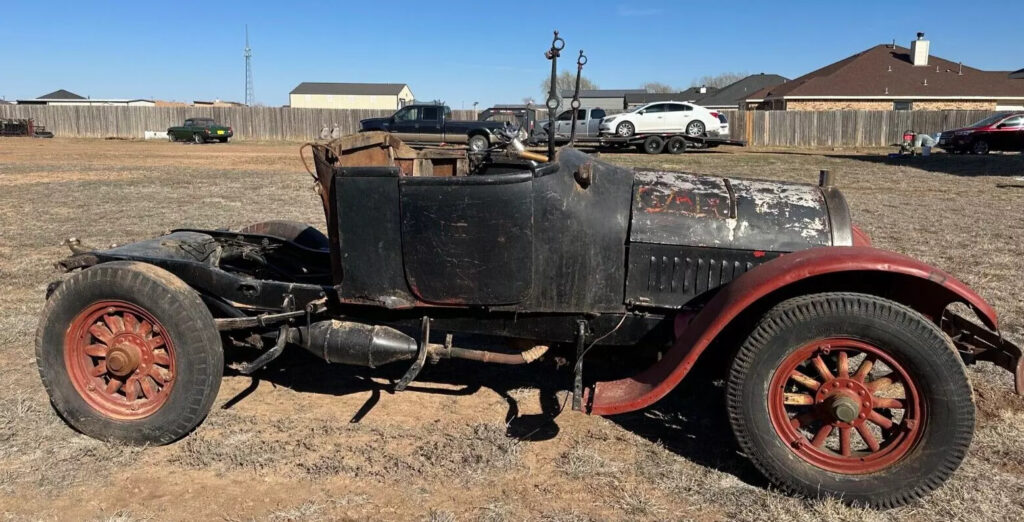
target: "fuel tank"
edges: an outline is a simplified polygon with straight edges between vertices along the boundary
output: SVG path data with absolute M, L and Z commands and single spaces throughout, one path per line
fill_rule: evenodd
M 637 170 L 634 177 L 626 292 L 627 303 L 643 305 L 680 307 L 699 295 L 727 283 L 757 265 L 786 253 L 815 247 L 852 245 L 853 235 L 850 212 L 844 197 L 837 187 L 831 186 L 708 176 L 687 173 Z

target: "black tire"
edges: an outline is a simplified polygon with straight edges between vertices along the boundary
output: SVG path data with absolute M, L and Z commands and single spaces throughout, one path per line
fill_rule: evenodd
M 949 339 L 935 325 L 915 311 L 897 303 L 870 295 L 850 293 L 824 293 L 790 299 L 776 306 L 766 314 L 735 356 L 728 383 L 727 404 L 731 424 L 742 451 L 774 485 L 790 494 L 807 497 L 828 496 L 839 497 L 843 502 L 889 508 L 905 504 L 924 496 L 941 485 L 960 466 L 973 436 L 975 413 L 972 391 L 963 363 Z M 920 427 L 912 439 L 908 434 L 905 454 L 880 469 L 859 474 L 832 472 L 805 459 L 809 447 L 800 447 L 803 440 L 786 443 L 772 421 L 769 398 L 777 369 L 806 346 L 814 346 L 819 339 L 851 338 L 877 347 L 905 370 L 913 383 L 922 408 L 921 424 L 895 426 L 908 431 Z M 854 467 L 860 464 L 855 456 L 843 458 Z M 828 358 L 828 347 L 818 347 L 822 352 Z M 885 413 L 894 421 L 892 409 Z M 823 384 L 818 393 L 829 389 Z
M 484 135 L 480 134 L 476 134 L 469 137 L 467 145 L 468 149 L 475 152 L 484 151 L 490 147 L 490 143 L 488 138 Z
M 632 123 L 628 121 L 620 122 L 616 127 L 615 132 L 616 136 L 621 137 L 632 137 L 635 133 L 635 127 Z
M 199 133 L 195 133 L 194 135 L 193 133 L 193 140 L 195 144 L 201 144 L 205 143 L 205 138 L 200 134 Z
M 665 142 L 660 136 L 649 136 L 644 141 L 642 145 L 642 150 L 648 154 L 657 154 L 661 153 L 665 146 Z
M 174 142 L 176 141 L 173 134 L 171 132 L 167 132 L 168 141 L 170 142 Z
M 688 136 L 695 137 L 699 137 L 704 135 L 706 131 L 705 125 L 702 121 L 698 120 L 693 120 L 686 125 L 685 132 Z
M 971 153 L 979 155 L 987 155 L 990 151 L 990 147 L 987 141 L 983 139 L 977 139 L 971 146 Z
M 290 241 L 307 248 L 319 250 L 329 250 L 330 245 L 329 238 L 319 230 L 307 224 L 288 220 L 270 220 L 249 225 L 239 230 L 239 232 L 272 236 L 286 241 Z
M 667 141 L 665 147 L 665 151 L 673 155 L 685 153 L 686 151 L 687 143 L 685 139 L 679 136 L 674 136 Z
M 36 355 L 40 375 L 54 407 L 63 419 L 75 429 L 94 438 L 140 445 L 167 444 L 185 436 L 205 419 L 217 395 L 223 371 L 223 352 L 220 338 L 212 316 L 196 292 L 168 271 L 145 263 L 118 261 L 98 265 L 74 274 L 59 285 L 45 303 L 36 338 Z M 151 335 L 162 335 L 174 348 L 169 354 L 174 363 L 173 381 L 159 407 L 144 417 L 127 419 L 108 415 L 88 403 L 73 381 L 71 366 L 64 358 L 69 347 L 67 333 L 84 310 L 106 302 L 121 302 L 141 309 L 153 317 L 160 328 L 152 330 Z

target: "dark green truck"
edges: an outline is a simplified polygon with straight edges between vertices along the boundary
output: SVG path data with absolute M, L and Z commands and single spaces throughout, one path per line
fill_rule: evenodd
M 182 126 L 173 127 L 167 128 L 167 134 L 169 141 L 192 141 L 198 144 L 210 141 L 217 141 L 225 143 L 233 136 L 233 129 L 229 126 L 224 126 L 217 123 L 211 118 L 191 118 L 186 120 Z

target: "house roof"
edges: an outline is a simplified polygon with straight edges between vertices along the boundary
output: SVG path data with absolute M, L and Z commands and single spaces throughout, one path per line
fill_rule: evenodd
M 59 89 L 52 92 L 41 96 L 36 99 L 57 99 L 62 100 L 83 99 L 87 99 L 84 97 L 64 89 Z
M 718 92 L 718 89 L 711 87 L 707 87 L 704 93 L 700 92 L 701 87 L 691 87 L 683 91 L 674 93 L 650 93 L 643 91 L 626 95 L 625 100 L 627 104 L 643 104 L 664 101 L 699 101 L 705 97 Z
M 969 98 L 1024 98 L 1024 82 L 1012 78 L 1008 71 L 983 71 L 931 55 L 926 66 L 913 66 L 908 48 L 884 44 L 878 45 L 785 83 L 760 90 L 748 96 L 747 101 L 769 98 L 805 99 L 838 98 L 916 98 L 962 99 Z
M 707 107 L 738 106 L 740 102 L 752 94 L 762 89 L 774 87 L 790 80 L 780 75 L 760 73 L 748 76 L 707 95 L 699 100 L 700 105 Z
M 292 94 L 315 94 L 338 95 L 397 95 L 408 85 L 403 83 L 341 83 L 319 82 L 302 82 L 289 93 Z
M 646 89 L 594 89 L 588 90 L 580 89 L 580 98 L 621 98 L 633 93 L 646 93 Z M 574 90 L 563 90 L 561 94 L 563 98 L 571 98 L 574 94 Z

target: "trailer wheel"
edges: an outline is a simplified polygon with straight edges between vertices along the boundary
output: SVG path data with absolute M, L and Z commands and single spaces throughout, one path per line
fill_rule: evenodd
M 244 233 L 268 235 L 280 239 L 293 242 L 307 248 L 319 250 L 329 250 L 330 244 L 328 237 L 319 230 L 307 224 L 288 220 L 270 220 L 252 224 L 241 228 L 239 232 Z
M 962 362 L 949 339 L 934 324 L 912 309 L 880 297 L 851 293 L 824 293 L 790 299 L 770 310 L 742 346 L 733 363 L 728 384 L 727 405 L 731 423 L 741 449 L 770 481 L 789 494 L 809 497 L 832 496 L 847 502 L 886 508 L 902 505 L 924 496 L 942 484 L 962 462 L 973 435 L 975 411 L 970 384 Z
M 686 152 L 687 143 L 685 139 L 679 136 L 674 136 L 667 141 L 665 148 L 666 152 L 670 154 L 681 154 Z
M 223 364 L 223 350 L 212 316 L 196 292 L 168 271 L 145 263 L 120 261 L 102 264 L 80 271 L 61 283 L 46 302 L 35 340 L 38 369 L 54 408 L 67 423 L 80 432 L 99 439 L 136 444 L 166 444 L 185 436 L 207 416 L 219 389 Z
M 692 120 L 686 127 L 686 133 L 688 136 L 695 137 L 703 136 L 706 130 L 705 126 L 703 122 L 699 120 Z
M 664 140 L 658 136 L 649 136 L 644 141 L 642 145 L 644 152 L 648 154 L 660 154 L 664 148 L 665 144 Z
M 617 125 L 615 132 L 617 136 L 622 137 L 630 137 L 634 135 L 635 131 L 635 127 L 631 122 L 625 121 Z
M 194 134 L 193 135 L 193 139 L 194 143 L 198 144 L 202 144 L 206 141 L 205 140 L 201 134 L 197 133 L 196 133 Z

